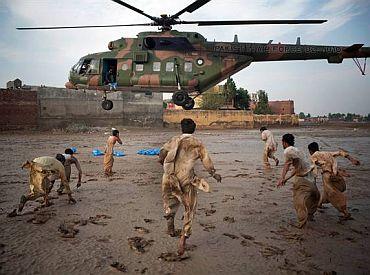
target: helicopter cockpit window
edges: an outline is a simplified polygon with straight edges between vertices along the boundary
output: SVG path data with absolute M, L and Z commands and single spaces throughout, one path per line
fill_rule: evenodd
M 161 66 L 161 62 L 153 62 L 153 71 L 156 72 L 160 72 Z
M 92 60 L 90 59 L 85 59 L 82 64 L 80 69 L 79 72 L 80 75 L 84 75 L 84 74 L 88 73 L 88 72 L 90 68 L 90 64 Z
M 174 70 L 174 62 L 167 62 L 166 65 L 166 72 L 173 72 Z
M 74 65 L 71 69 L 72 72 L 77 73 L 78 73 L 83 62 L 83 60 L 79 60 L 79 62 Z
M 97 74 L 99 71 L 99 65 L 100 61 L 96 59 L 93 59 L 88 66 L 86 73 L 89 74 Z
M 184 71 L 187 72 L 192 72 L 192 62 L 185 62 L 184 65 Z

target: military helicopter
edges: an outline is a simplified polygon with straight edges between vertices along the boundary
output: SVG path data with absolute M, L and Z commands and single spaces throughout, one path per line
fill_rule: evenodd
M 365 75 L 366 59 L 370 54 L 370 47 L 363 47 L 363 44 L 354 44 L 350 46 L 331 46 L 301 45 L 299 37 L 296 44 L 274 44 L 271 39 L 268 43 L 239 43 L 236 35 L 233 42 L 209 42 L 200 34 L 196 32 L 181 32 L 172 30 L 172 26 L 183 24 L 195 24 L 202 26 L 276 24 L 321 24 L 328 20 L 251 20 L 219 21 L 180 21 L 179 16 L 187 12 L 190 14 L 212 0 L 198 0 L 171 16 L 164 14 L 159 17 L 154 17 L 131 5 L 119 0 L 111 0 L 150 19 L 151 23 L 112 25 L 76 26 L 42 27 L 34 27 L 16 28 L 20 30 L 31 30 L 120 27 L 143 26 L 158 26 L 159 32 L 140 32 L 136 38 L 122 38 L 108 43 L 108 51 L 83 56 L 71 69 L 68 81 L 65 86 L 71 89 L 81 89 L 100 90 L 104 92 L 102 107 L 106 110 L 112 110 L 113 102 L 107 99 L 107 91 L 156 92 L 173 93 L 172 98 L 175 104 L 181 106 L 186 110 L 192 109 L 195 103 L 193 98 L 227 78 L 248 66 L 253 62 L 326 59 L 330 63 L 342 63 L 344 58 L 353 58 L 360 71 Z M 366 58 L 363 67 L 359 62 L 358 58 Z

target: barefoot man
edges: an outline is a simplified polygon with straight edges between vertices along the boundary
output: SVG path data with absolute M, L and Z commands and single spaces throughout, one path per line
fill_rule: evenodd
M 78 179 L 77 186 L 75 187 L 79 188 L 81 185 L 82 175 L 82 171 L 81 166 L 78 160 L 74 155 L 74 153 L 72 149 L 71 148 L 67 148 L 65 151 L 65 155 L 64 153 L 63 155 L 65 159 L 64 164 L 66 177 L 69 183 L 70 181 L 71 171 L 71 167 L 73 163 L 75 165 L 77 170 L 78 170 Z M 61 184 L 57 191 L 59 193 L 57 194 L 62 194 L 64 188 L 63 184 Z
M 314 181 L 312 173 L 312 168 L 307 160 L 306 160 L 301 151 L 294 147 L 295 139 L 292 134 L 285 134 L 282 139 L 282 143 L 284 151 L 285 162 L 281 178 L 278 182 L 277 186 L 282 187 L 288 180 L 294 176 L 293 193 L 293 201 L 298 219 L 298 227 L 301 228 L 307 223 L 307 220 L 312 219 L 314 214 L 316 211 L 320 198 L 320 194 Z M 291 165 L 294 169 L 290 176 L 286 178 L 286 176 Z
M 275 162 L 276 167 L 279 163 L 279 161 L 274 155 L 274 154 L 277 150 L 277 144 L 274 139 L 272 132 L 265 127 L 261 127 L 260 130 L 261 134 L 261 138 L 264 142 L 265 140 L 265 146 L 263 156 L 263 160 L 264 164 L 266 167 L 270 167 L 269 158 L 273 159 Z
M 194 172 L 194 168 L 195 162 L 199 159 L 202 161 L 203 165 L 212 177 L 221 183 L 221 176 L 215 173 L 215 169 L 212 160 L 211 160 L 205 147 L 197 138 L 193 136 L 196 126 L 195 122 L 191 119 L 183 119 L 181 122 L 182 135 L 174 137 L 167 142 L 161 149 L 159 157 L 159 161 L 163 164 L 164 172 L 162 182 L 162 195 L 165 213 L 165 217 L 167 220 L 168 232 L 171 236 L 175 235 L 174 219 L 181 202 L 184 206 L 184 222 L 178 249 L 178 254 L 181 255 L 185 252 L 186 239 L 189 238 L 192 232 L 192 225 L 196 208 L 197 200 L 197 189 L 207 192 L 209 192 L 209 184 L 202 178 L 197 177 Z
M 117 129 L 113 128 L 112 129 L 112 135 L 108 138 L 106 148 L 105 146 L 104 165 L 104 174 L 109 177 L 113 175 L 112 169 L 114 160 L 113 155 L 113 149 L 116 142 L 117 142 L 122 145 L 122 142 L 119 136 L 119 132 Z
M 23 210 L 25 203 L 29 200 L 34 200 L 42 196 L 44 197 L 44 202 L 45 206 L 49 206 L 48 196 L 53 186 L 54 181 L 59 178 L 64 186 L 68 195 L 69 202 L 76 203 L 76 202 L 72 197 L 72 193 L 69 186 L 67 179 L 65 175 L 65 169 L 63 165 L 60 161 L 53 157 L 44 156 L 36 158 L 31 162 L 27 161 L 22 165 L 22 169 L 26 168 L 30 170 L 29 181 L 30 187 L 30 191 L 28 195 L 22 195 L 18 209 L 19 213 Z M 63 157 L 62 155 L 58 155 L 58 157 Z
M 336 152 L 331 152 L 319 151 L 319 147 L 318 143 L 314 142 L 308 145 L 308 147 L 311 157 L 312 162 L 318 167 L 321 168 L 323 187 L 323 192 L 320 199 L 319 206 L 320 206 L 324 203 L 331 203 L 339 212 L 343 214 L 343 219 L 349 219 L 351 216 L 347 209 L 347 202 L 345 194 L 343 193 L 346 189 L 346 185 L 343 176 L 348 176 L 344 170 L 338 168 L 336 157 L 343 157 L 349 160 L 354 165 L 360 165 L 359 161 L 351 156 L 346 152 L 344 150 L 340 150 Z

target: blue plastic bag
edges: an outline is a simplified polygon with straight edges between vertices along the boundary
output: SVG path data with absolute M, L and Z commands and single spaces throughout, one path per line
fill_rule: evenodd
M 125 155 L 126 154 L 122 151 L 113 151 L 113 155 L 117 157 L 124 157 Z
M 98 149 L 93 149 L 92 154 L 92 155 L 96 157 L 96 156 L 100 156 L 104 155 L 104 153 Z
M 77 153 L 77 149 L 78 148 L 74 147 L 69 148 L 74 152 L 72 153 Z
M 160 148 L 154 148 L 150 149 L 143 149 L 138 151 L 137 154 L 142 155 L 159 155 L 160 151 Z

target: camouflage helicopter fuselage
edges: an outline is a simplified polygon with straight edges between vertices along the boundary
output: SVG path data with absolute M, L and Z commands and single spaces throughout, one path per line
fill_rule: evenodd
M 196 92 L 201 93 L 251 64 L 252 62 L 273 61 L 305 60 L 326 59 L 330 63 L 341 63 L 344 58 L 358 58 L 370 56 L 370 48 L 357 43 L 351 46 L 331 46 L 301 45 L 298 39 L 296 44 L 251 43 L 227 42 L 208 42 L 201 34 L 193 32 L 163 31 L 161 32 L 143 32 L 138 34 L 137 38 L 123 38 L 110 42 L 108 46 L 110 51 L 92 54 L 82 57 L 79 62 L 71 69 L 69 80 L 66 84 L 66 88 L 108 90 L 105 79 L 105 75 L 110 67 L 114 67 L 118 91 L 131 91 L 172 92 L 180 90 L 190 93 Z

